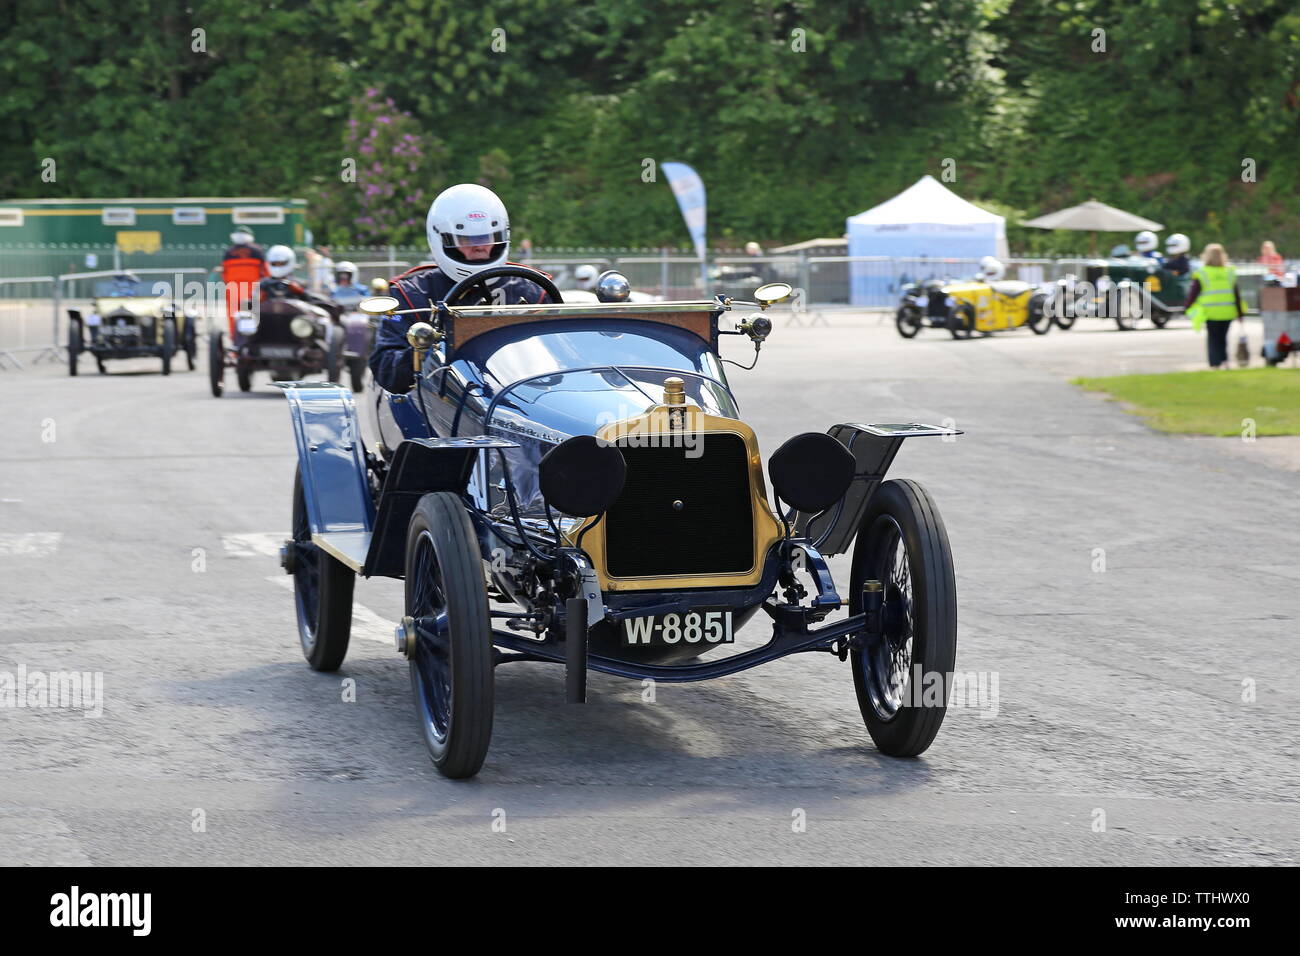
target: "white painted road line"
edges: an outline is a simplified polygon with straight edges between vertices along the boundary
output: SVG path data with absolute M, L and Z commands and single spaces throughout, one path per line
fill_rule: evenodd
M 222 544 L 225 551 L 232 556 L 245 557 L 278 557 L 280 548 L 285 541 L 292 536 L 288 531 L 271 533 L 246 533 L 222 535 Z
M 0 557 L 49 557 L 57 552 L 63 535 L 58 532 L 35 532 L 33 533 L 0 533 Z
M 227 554 L 238 557 L 269 557 L 278 559 L 281 545 L 291 536 L 288 532 L 244 533 L 221 535 L 222 545 Z M 354 603 L 353 612 L 352 632 L 355 636 L 380 642 L 391 648 L 394 646 L 394 633 L 397 623 L 377 614 L 363 605 Z M 281 574 L 267 577 L 268 581 L 291 590 L 293 586 L 292 577 Z
M 352 635 L 382 643 L 391 649 L 395 648 L 394 637 L 397 622 L 384 618 L 365 606 L 354 602 L 353 607 Z M 266 580 L 293 591 L 293 579 L 287 575 L 269 576 Z

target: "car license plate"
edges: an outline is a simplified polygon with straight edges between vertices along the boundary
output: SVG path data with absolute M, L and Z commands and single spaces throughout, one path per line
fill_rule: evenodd
M 666 645 L 689 644 L 700 644 L 713 645 L 734 643 L 732 620 L 732 610 L 694 610 L 683 614 L 673 613 L 662 615 L 628 618 L 623 621 L 625 644 L 629 646 L 657 644 Z
M 259 352 L 260 356 L 266 358 L 293 358 L 296 354 L 295 348 L 291 346 L 284 346 L 266 345 L 260 347 Z

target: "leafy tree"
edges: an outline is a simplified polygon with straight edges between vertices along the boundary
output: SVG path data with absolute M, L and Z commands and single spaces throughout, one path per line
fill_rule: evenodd
M 1267 231 L 1289 251 L 1300 249 L 1300 225 L 1290 213 L 1300 195 L 1294 144 L 1300 137 L 1300 11 L 1292 0 L 890 0 L 609 0 L 594 6 L 546 0 L 280 0 L 252 8 L 225 0 L 12 0 L 0 8 L 0 114 L 10 135 L 0 145 L 0 192 L 10 196 L 220 194 L 307 194 L 317 232 L 336 240 L 398 241 L 416 235 L 430 196 L 454 181 L 479 181 L 503 191 L 518 233 L 540 244 L 686 245 L 686 233 L 663 177 L 646 180 L 647 161 L 681 160 L 696 166 L 709 190 L 710 237 L 716 242 L 796 240 L 843 231 L 845 217 L 882 200 L 924 175 L 954 169 L 958 193 L 1012 210 L 1011 245 L 1029 251 L 1078 251 L 1082 237 L 1019 228 L 1016 220 L 1096 196 L 1243 255 Z M 368 144 L 350 136 L 371 88 L 381 89 L 391 123 L 368 142 L 385 157 L 378 172 L 360 163 L 356 184 L 341 180 L 341 163 Z M 54 183 L 38 175 L 46 156 L 59 164 Z

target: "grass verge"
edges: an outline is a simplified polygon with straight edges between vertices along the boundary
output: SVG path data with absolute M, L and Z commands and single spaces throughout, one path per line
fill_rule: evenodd
M 1165 432 L 1219 436 L 1239 436 L 1253 422 L 1257 436 L 1300 435 L 1300 369 L 1256 368 L 1221 371 L 1212 370 L 1072 379 L 1072 383 L 1091 391 L 1103 392 L 1128 406 L 1126 410 L 1141 417 L 1152 427 Z

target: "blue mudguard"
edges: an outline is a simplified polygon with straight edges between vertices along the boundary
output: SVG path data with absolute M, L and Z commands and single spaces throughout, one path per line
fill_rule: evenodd
M 389 466 L 364 566 L 366 576 L 402 576 L 405 572 L 405 552 L 407 532 L 412 513 L 423 495 L 446 490 L 463 495 L 478 457 L 486 450 L 518 448 L 514 442 L 489 436 L 464 436 L 455 438 L 425 439 L 408 439 L 400 443 Z
M 324 382 L 296 382 L 281 384 L 289 405 L 310 528 L 313 534 L 371 532 L 375 516 L 354 400 L 349 388 Z

